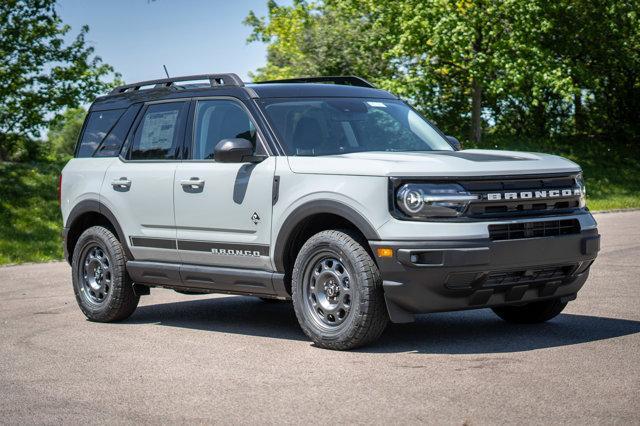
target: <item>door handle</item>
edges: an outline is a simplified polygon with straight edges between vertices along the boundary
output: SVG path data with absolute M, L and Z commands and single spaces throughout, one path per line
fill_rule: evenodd
M 186 192 L 193 191 L 202 190 L 204 186 L 205 182 L 205 181 L 197 177 L 192 177 L 191 179 L 187 180 L 181 180 L 180 183 L 183 188 L 183 190 L 188 191 Z
M 130 189 L 132 183 L 131 180 L 130 180 L 125 177 L 120 177 L 122 178 L 114 180 L 111 182 L 111 186 L 112 184 L 114 190 L 121 191 L 126 191 Z

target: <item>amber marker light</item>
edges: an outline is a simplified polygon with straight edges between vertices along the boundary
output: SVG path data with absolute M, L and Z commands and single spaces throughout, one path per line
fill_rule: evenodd
M 377 248 L 377 256 L 382 258 L 383 257 L 393 257 L 393 249 L 391 248 Z

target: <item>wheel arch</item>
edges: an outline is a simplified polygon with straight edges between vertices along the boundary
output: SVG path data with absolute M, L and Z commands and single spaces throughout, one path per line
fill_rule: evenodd
M 112 211 L 97 200 L 83 200 L 74 207 L 69 214 L 64 230 L 64 245 L 65 259 L 70 263 L 76 243 L 82 232 L 92 226 L 101 225 L 112 231 L 123 246 L 127 259 L 133 259 L 133 256 L 129 249 L 127 242 L 121 227 Z
M 275 242 L 274 253 L 274 264 L 277 271 L 287 274 L 291 261 L 291 249 L 299 238 L 303 228 L 316 218 L 322 220 L 330 220 L 317 229 L 321 230 L 344 226 L 357 230 L 365 240 L 379 240 L 380 238 L 376 230 L 363 215 L 344 203 L 332 200 L 314 200 L 306 203 L 293 210 L 287 217 L 280 228 Z

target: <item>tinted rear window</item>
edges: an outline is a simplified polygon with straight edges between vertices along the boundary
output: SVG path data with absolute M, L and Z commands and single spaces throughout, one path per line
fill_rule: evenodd
M 87 157 L 91 157 L 102 141 L 123 113 L 125 109 L 116 109 L 118 110 L 99 111 L 91 112 L 88 116 L 82 137 L 79 145 L 77 149 L 76 157 L 82 158 Z
M 93 156 L 96 157 L 111 157 L 118 156 L 120 152 L 125 139 L 136 117 L 142 106 L 142 104 L 134 104 L 128 108 L 108 134 L 103 140 L 100 146 Z

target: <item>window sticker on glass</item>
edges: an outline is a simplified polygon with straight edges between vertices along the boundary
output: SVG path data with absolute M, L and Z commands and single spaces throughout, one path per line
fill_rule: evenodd
M 368 101 L 367 104 L 372 107 L 377 107 L 386 108 L 386 105 L 383 103 L 382 102 Z
M 166 149 L 171 147 L 173 143 L 173 138 L 175 126 L 177 119 L 178 111 L 167 111 L 152 113 L 148 113 L 145 117 L 144 125 L 143 125 L 140 145 L 140 149 L 147 150 L 156 148 Z

